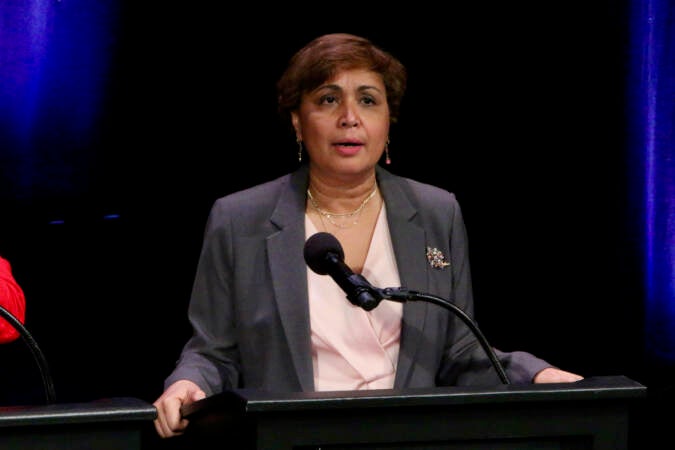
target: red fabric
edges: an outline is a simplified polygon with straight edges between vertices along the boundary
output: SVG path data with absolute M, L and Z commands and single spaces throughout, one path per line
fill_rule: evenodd
M 8 311 L 22 323 L 25 323 L 25 310 L 26 306 L 24 292 L 13 277 L 10 264 L 6 259 L 0 257 L 0 305 Z M 20 335 L 18 331 L 8 322 L 4 318 L 0 317 L 0 343 L 6 343 L 16 340 Z

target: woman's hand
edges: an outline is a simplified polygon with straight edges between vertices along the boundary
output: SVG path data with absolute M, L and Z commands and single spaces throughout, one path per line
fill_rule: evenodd
M 206 397 L 205 392 L 190 380 L 179 380 L 168 387 L 164 392 L 153 404 L 157 408 L 158 415 L 154 422 L 155 428 L 160 437 L 165 438 L 171 437 L 183 434 L 189 422 L 188 420 L 183 418 L 180 411 L 181 407 Z
M 540 372 L 536 374 L 533 380 L 534 383 L 556 383 L 573 382 L 578 381 L 585 378 L 577 374 L 562 370 L 557 368 L 550 367 L 540 371 Z

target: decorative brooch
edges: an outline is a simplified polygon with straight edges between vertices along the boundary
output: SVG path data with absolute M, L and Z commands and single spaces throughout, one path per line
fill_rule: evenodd
M 446 267 L 450 265 L 450 263 L 446 261 L 446 259 L 442 252 L 436 248 L 426 247 L 426 253 L 427 259 L 431 267 L 437 269 L 441 269 Z

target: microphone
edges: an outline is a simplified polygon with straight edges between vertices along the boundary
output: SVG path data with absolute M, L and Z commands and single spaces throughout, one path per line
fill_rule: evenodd
M 320 275 L 330 275 L 333 279 L 347 295 L 347 299 L 353 304 L 362 308 L 367 311 L 374 309 L 384 297 L 381 290 L 372 286 L 363 276 L 354 273 L 344 262 L 344 251 L 336 237 L 326 232 L 318 232 L 308 238 L 304 247 L 304 259 L 311 270 Z
M 325 232 L 318 232 L 308 238 L 304 247 L 304 259 L 311 270 L 320 275 L 329 274 L 347 294 L 347 298 L 351 303 L 368 311 L 372 310 L 384 299 L 404 303 L 408 301 L 426 301 L 442 307 L 451 311 L 465 323 L 475 336 L 486 353 L 503 384 L 510 384 L 510 381 L 494 350 L 473 319 L 460 308 L 451 302 L 434 295 L 407 289 L 403 287 L 390 287 L 382 289 L 374 287 L 362 276 L 354 273 L 344 262 L 344 252 L 340 243 L 332 234 Z

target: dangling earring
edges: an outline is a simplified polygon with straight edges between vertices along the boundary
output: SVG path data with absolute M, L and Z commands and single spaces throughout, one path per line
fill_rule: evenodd
M 385 146 L 385 162 L 387 165 L 391 164 L 391 160 L 389 154 L 389 150 L 388 146 L 390 142 L 389 137 Z
M 297 140 L 296 138 L 296 142 L 298 145 L 298 162 L 302 162 L 302 155 L 303 149 L 302 140 L 298 138 Z

